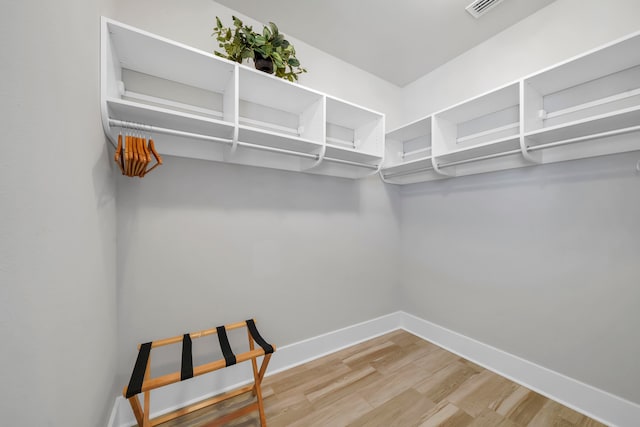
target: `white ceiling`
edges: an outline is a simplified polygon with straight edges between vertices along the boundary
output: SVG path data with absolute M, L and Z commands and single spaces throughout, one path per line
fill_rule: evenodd
M 274 21 L 283 33 L 296 38 L 399 86 L 404 86 L 549 4 L 555 0 L 506 0 L 476 21 L 465 9 L 473 0 L 215 0 L 226 6 L 261 22 Z

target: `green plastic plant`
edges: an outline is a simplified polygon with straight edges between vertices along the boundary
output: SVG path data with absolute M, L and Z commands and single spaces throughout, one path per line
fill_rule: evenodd
M 224 52 L 214 51 L 216 55 L 233 61 L 241 63 L 246 59 L 255 59 L 259 56 L 265 59 L 269 59 L 273 61 L 275 75 L 293 82 L 298 80 L 298 75 L 307 71 L 301 67 L 293 45 L 285 39 L 283 34 L 279 33 L 278 27 L 272 22 L 263 28 L 262 34 L 254 32 L 251 26 L 244 25 L 241 20 L 233 15 L 233 27 L 224 27 L 218 17 L 216 17 L 216 25 L 213 30 L 213 34 Z

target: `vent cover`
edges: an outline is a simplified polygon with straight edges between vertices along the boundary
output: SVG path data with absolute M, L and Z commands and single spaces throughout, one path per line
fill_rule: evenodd
M 499 4 L 505 0 L 476 0 L 468 6 L 467 5 L 466 9 L 471 15 L 477 19 Z

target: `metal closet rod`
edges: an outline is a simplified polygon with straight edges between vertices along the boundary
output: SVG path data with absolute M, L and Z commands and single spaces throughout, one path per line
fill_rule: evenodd
M 229 139 L 222 138 L 199 134 L 160 127 L 114 119 L 109 119 L 109 124 L 112 126 L 123 128 L 164 134 L 191 138 L 224 143 L 231 144 L 233 141 Z
M 117 127 L 143 131 L 190 138 L 229 144 L 233 144 L 233 140 L 177 130 L 149 125 L 114 119 L 109 119 L 109 125 Z M 238 141 L 237 145 L 242 147 L 288 155 L 289 155 L 317 160 L 321 157 L 317 154 L 306 153 L 290 150 Z M 330 162 L 355 166 L 362 167 L 374 170 L 378 169 L 377 165 L 333 158 L 329 157 L 325 157 L 322 159 Z
M 422 167 L 424 168 L 412 169 L 414 170 L 403 171 L 387 174 L 383 174 L 384 178 L 390 178 L 404 176 L 413 174 L 417 173 L 430 171 L 435 169 L 432 167 Z

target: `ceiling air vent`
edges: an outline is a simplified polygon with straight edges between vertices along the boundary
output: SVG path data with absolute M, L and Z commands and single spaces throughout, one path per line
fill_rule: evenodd
M 477 19 L 502 2 L 504 0 L 476 0 L 468 6 L 467 5 L 466 9 L 471 15 Z

